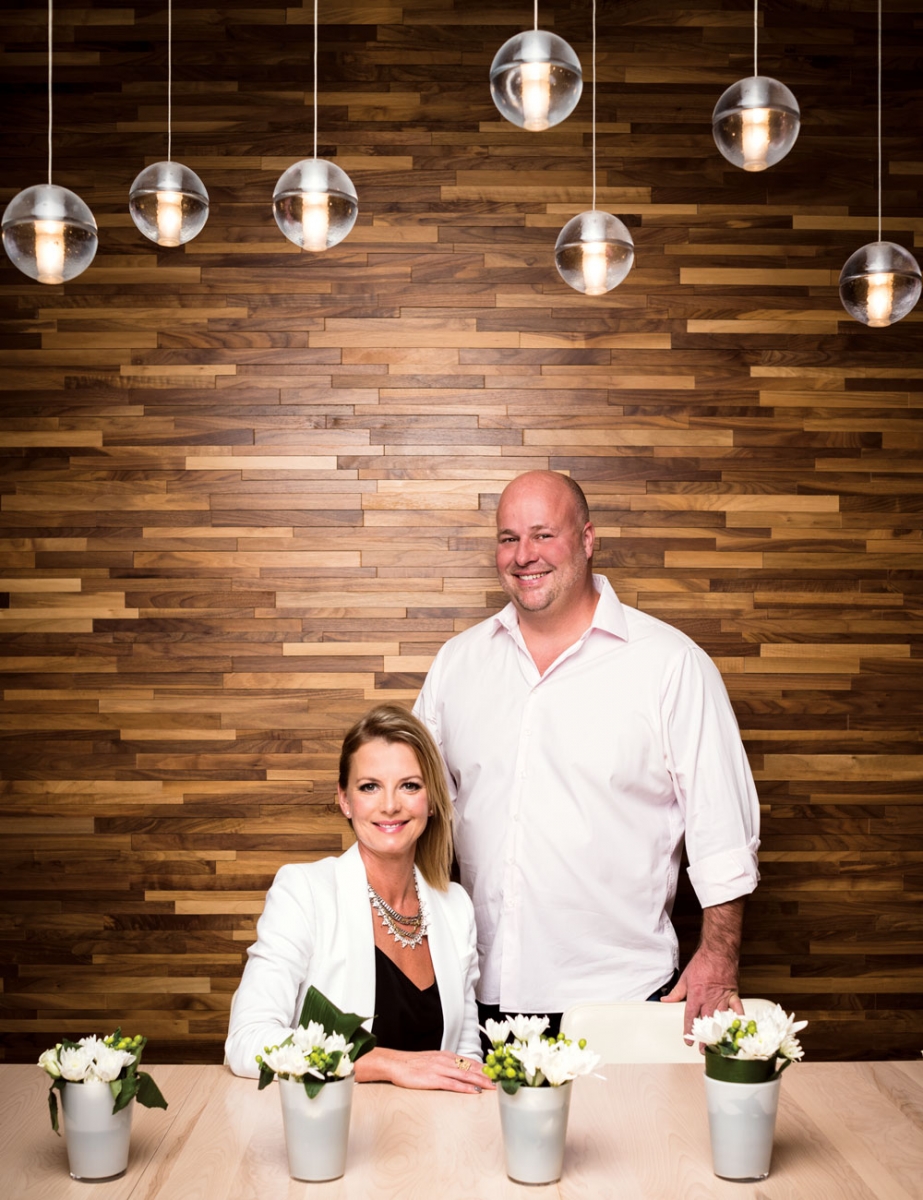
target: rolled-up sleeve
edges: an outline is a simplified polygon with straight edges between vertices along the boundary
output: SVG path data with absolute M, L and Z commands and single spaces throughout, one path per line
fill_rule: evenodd
M 665 745 L 676 796 L 684 817 L 688 874 L 702 908 L 713 906 L 753 892 L 758 882 L 759 802 L 735 717 L 720 673 L 705 653 L 691 642 L 666 680 L 662 704 Z

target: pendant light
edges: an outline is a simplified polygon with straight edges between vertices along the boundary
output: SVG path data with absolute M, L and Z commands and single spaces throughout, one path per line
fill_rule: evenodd
M 538 29 L 538 0 L 534 0 L 534 29 L 511 37 L 497 52 L 490 69 L 490 86 L 492 98 L 501 115 L 515 125 L 530 131 L 541 131 L 558 124 L 571 114 L 579 101 L 583 86 L 580 62 L 570 45 L 557 35 Z
M 785 85 L 770 77 L 759 75 L 757 69 L 758 43 L 758 0 L 754 0 L 754 75 L 739 81 L 725 91 L 716 104 L 712 119 L 712 131 L 718 149 L 729 162 L 749 172 L 759 172 L 777 163 L 788 154 L 797 139 L 800 128 L 800 110 L 794 95 Z
M 611 290 L 623 281 L 632 267 L 634 259 L 634 244 L 630 233 L 622 221 L 610 214 L 596 209 L 596 0 L 592 2 L 592 210 L 581 213 L 567 222 L 558 236 L 555 248 L 555 265 L 564 282 L 577 291 L 590 295 L 601 295 Z
M 877 100 L 878 123 L 877 128 L 878 154 L 878 240 L 862 247 L 850 256 L 840 273 L 839 290 L 842 303 L 847 312 L 857 320 L 873 328 L 887 327 L 906 316 L 915 307 L 923 288 L 923 277 L 916 259 L 900 245 L 881 240 L 882 180 L 881 100 L 882 92 L 881 28 L 882 24 L 881 0 L 878 0 L 878 33 L 877 56 L 878 81 Z
M 145 237 L 163 247 L 175 247 L 190 241 L 201 231 L 207 221 L 209 210 L 208 193 L 198 176 L 189 168 L 172 160 L 172 0 L 168 0 L 167 159 L 148 166 L 137 175 L 130 189 L 129 210 L 135 225 Z
M 337 244 L 346 238 L 355 223 L 358 211 L 358 197 L 354 186 L 348 175 L 335 164 L 317 157 L 318 93 L 318 2 L 314 0 L 314 158 L 299 161 L 285 171 L 277 182 L 273 196 L 273 210 L 277 225 L 288 239 L 305 250 L 321 252 Z
M 91 211 L 81 198 L 68 189 L 52 184 L 52 52 L 53 6 L 50 0 L 48 6 L 48 182 L 22 190 L 8 204 L 2 217 L 2 239 L 5 251 L 13 264 L 27 276 L 44 284 L 60 284 L 81 274 L 92 262 L 98 246 L 97 226 Z

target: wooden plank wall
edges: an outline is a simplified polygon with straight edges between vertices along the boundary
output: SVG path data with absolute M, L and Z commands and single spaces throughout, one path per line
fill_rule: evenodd
M 711 143 L 710 111 L 724 88 L 753 69 L 748 0 L 604 0 L 599 15 L 599 205 L 624 217 L 637 241 L 636 267 L 616 292 L 589 300 L 559 282 L 551 253 L 559 227 L 590 203 L 590 92 L 567 123 L 535 136 L 500 120 L 485 82 L 494 50 L 531 19 L 531 9 L 453 0 L 321 0 L 320 152 L 348 170 L 360 193 L 360 220 L 347 242 L 321 256 L 298 253 L 275 229 L 269 202 L 278 174 L 311 149 L 311 9 L 272 4 L 174 5 L 174 155 L 200 173 L 213 199 L 206 230 L 182 250 L 158 250 L 130 224 L 126 193 L 137 170 L 165 156 L 165 8 L 162 1 L 90 0 L 57 13 L 55 179 L 83 195 L 101 226 L 94 266 L 65 287 L 35 286 L 4 261 L 0 275 L 3 476 L 0 491 L 2 814 L 0 850 L 0 1022 L 8 1059 L 29 1058 L 59 1037 L 124 1024 L 153 1037 L 152 1057 L 217 1061 L 244 952 L 276 866 L 341 850 L 348 832 L 332 806 L 335 757 L 344 727 L 380 697 L 411 702 L 439 645 L 501 604 L 492 564 L 492 516 L 500 489 L 522 469 L 570 471 L 588 491 L 602 541 L 598 561 L 624 599 L 688 631 L 717 659 L 732 694 L 764 806 L 763 881 L 748 910 L 743 990 L 776 998 L 812 1021 L 805 1041 L 811 1057 L 916 1055 L 923 1044 L 921 537 L 923 533 L 923 307 L 894 328 L 873 332 L 845 318 L 835 284 L 848 254 L 876 237 L 874 0 L 769 0 L 761 6 L 761 70 L 789 83 L 803 106 L 804 128 L 792 155 L 769 173 L 749 176 L 725 164 Z M 914 0 L 885 2 L 884 235 L 910 248 L 923 242 L 923 19 Z M 4 109 L 0 201 L 45 178 L 45 10 L 39 1 L 0 12 Z M 542 5 L 542 16 L 589 61 L 589 0 Z M 696 916 L 684 890 L 677 917 L 688 947 Z

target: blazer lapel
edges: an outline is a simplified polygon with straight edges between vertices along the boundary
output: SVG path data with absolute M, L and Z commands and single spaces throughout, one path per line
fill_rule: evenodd
M 442 1048 L 454 1048 L 459 1042 L 463 1017 L 463 982 L 451 927 L 447 915 L 447 895 L 436 891 L 428 885 L 422 875 L 418 873 L 421 896 L 427 906 L 430 916 L 429 948 L 442 1006 L 444 1027 Z
M 375 993 L 375 966 L 374 939 L 365 868 L 358 850 L 358 843 L 354 845 L 336 860 L 337 904 L 338 920 L 337 939 L 344 938 L 341 944 L 350 948 L 345 964 L 343 994 L 354 998 L 355 1012 L 366 1018 L 374 1017 Z

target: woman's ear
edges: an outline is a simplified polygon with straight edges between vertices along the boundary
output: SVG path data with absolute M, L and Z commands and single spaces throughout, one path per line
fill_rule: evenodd
M 345 792 L 338 784 L 337 789 L 337 798 L 339 806 L 343 814 L 346 819 L 351 819 L 351 813 Z

